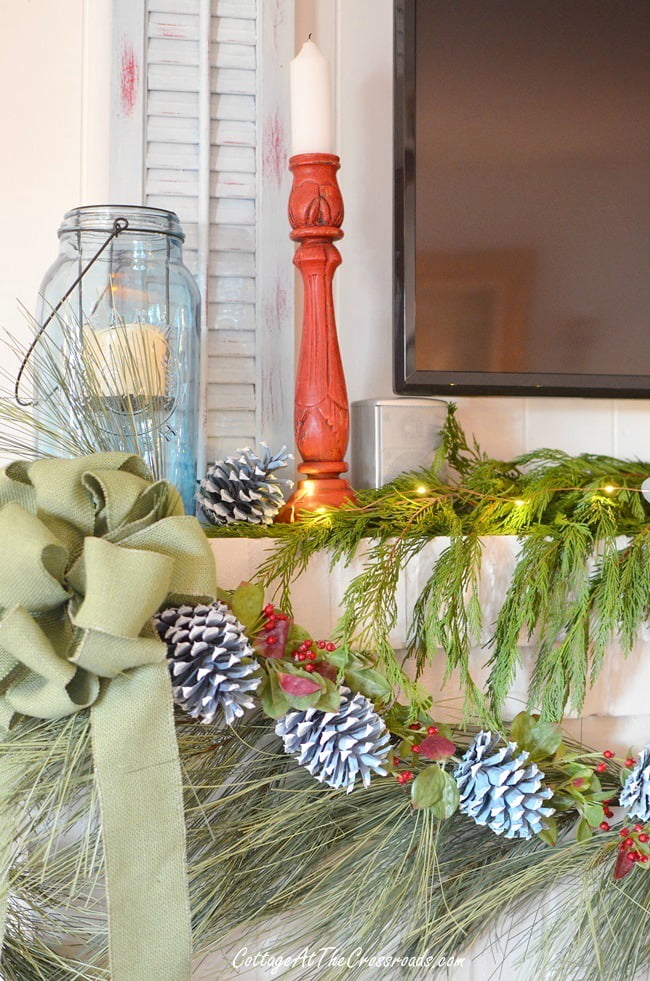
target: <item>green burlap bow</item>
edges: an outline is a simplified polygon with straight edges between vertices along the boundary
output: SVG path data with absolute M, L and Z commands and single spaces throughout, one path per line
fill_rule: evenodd
M 101 804 L 109 924 L 111 971 L 113 981 L 179 981 L 190 976 L 191 932 L 185 857 L 185 828 L 180 767 L 164 645 L 157 637 L 150 617 L 164 604 L 211 600 L 216 589 L 214 563 L 209 545 L 196 519 L 184 515 L 179 495 L 166 481 L 152 483 L 142 460 L 124 453 L 101 453 L 74 460 L 43 460 L 15 463 L 0 471 L 0 730 L 6 730 L 23 716 L 51 719 L 90 709 L 94 766 Z M 5 798 L 0 825 L 0 943 L 3 934 L 14 826 Z M 4 794 L 11 783 L 9 754 L 4 754 Z

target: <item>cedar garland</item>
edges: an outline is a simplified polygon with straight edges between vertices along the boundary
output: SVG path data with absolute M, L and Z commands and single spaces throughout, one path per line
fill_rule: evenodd
M 348 586 L 335 638 L 344 648 L 371 651 L 376 665 L 393 685 L 403 685 L 416 713 L 428 707 L 431 701 L 410 678 L 386 639 L 398 616 L 395 594 L 400 571 L 434 537 L 450 538 L 414 605 L 408 654 L 415 665 L 415 678 L 442 649 L 449 671 L 459 669 L 465 693 L 465 714 L 492 726 L 500 722 L 503 704 L 519 661 L 520 635 L 535 636 L 537 653 L 528 706 L 538 708 L 544 719 L 560 720 L 568 704 L 579 713 L 587 691 L 599 675 L 608 642 L 618 635 L 624 654 L 629 653 L 638 630 L 650 613 L 650 508 L 639 489 L 650 473 L 650 464 L 591 454 L 574 457 L 557 450 L 542 449 L 508 461 L 493 459 L 469 442 L 458 422 L 454 405 L 450 405 L 441 444 L 430 469 L 408 472 L 376 491 L 360 491 L 358 503 L 307 516 L 299 523 L 263 531 L 240 524 L 229 527 L 229 534 L 274 537 L 278 545 L 256 572 L 263 586 L 274 585 L 280 607 L 290 609 L 290 586 L 317 551 L 326 550 L 332 564 L 341 559 L 349 563 L 364 538 L 373 539 L 362 570 Z M 489 681 L 484 695 L 470 672 L 469 649 L 479 641 L 483 616 L 478 591 L 484 537 L 515 534 L 522 547 L 488 647 Z

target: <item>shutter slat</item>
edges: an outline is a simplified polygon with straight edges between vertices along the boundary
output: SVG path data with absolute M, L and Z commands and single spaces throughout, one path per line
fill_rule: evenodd
M 225 331 L 209 330 L 207 337 L 207 349 L 209 358 L 226 358 L 230 359 L 237 358 L 254 358 L 256 349 L 255 331 Z M 213 370 L 211 377 L 218 377 Z
M 197 174 L 195 170 L 182 170 L 175 168 L 167 168 L 163 169 L 151 168 L 148 173 L 147 186 L 150 194 L 155 195 L 170 193 L 175 195 L 196 197 Z M 212 197 L 216 199 L 226 198 L 231 199 L 253 199 L 255 192 L 255 175 L 214 172 L 210 184 L 210 192 Z
M 149 118 L 149 143 L 169 144 L 196 144 L 198 137 L 198 118 L 172 117 L 167 118 L 155 116 Z
M 241 19 L 248 19 L 255 20 L 257 15 L 256 0 L 217 0 L 213 5 L 214 14 L 219 17 L 235 17 Z
M 214 67 L 219 68 L 242 68 L 255 70 L 256 66 L 256 50 L 254 45 L 240 44 L 220 43 L 215 44 L 215 56 L 213 62 Z
M 210 260 L 210 269 L 216 277 L 233 277 L 244 278 L 249 277 L 254 279 L 255 275 L 255 255 L 250 253 L 226 251 L 211 253 Z
M 256 42 L 256 22 L 252 19 L 244 19 L 239 17 L 213 16 L 211 27 L 211 41 L 221 44 L 255 46 Z
M 193 91 L 182 91 L 166 90 L 162 91 L 151 89 L 148 95 L 148 115 L 151 120 L 159 116 L 164 117 L 177 116 L 183 118 L 189 118 L 193 120 L 198 120 L 198 106 L 197 93 Z
M 169 20 L 173 21 L 179 18 L 198 17 L 199 0 L 149 0 L 148 7 L 150 19 L 154 18 L 158 21 Z M 213 20 L 256 21 L 257 11 L 256 0 L 213 0 Z
M 148 21 L 148 34 L 150 39 L 173 39 L 199 41 L 199 19 L 198 14 L 178 13 L 174 11 L 165 12 L 150 10 Z
M 256 327 L 255 305 L 234 301 L 235 302 L 213 303 L 208 303 L 208 324 L 211 329 L 218 330 L 231 330 L 254 331 Z
M 221 198 L 237 198 L 254 199 L 256 191 L 256 179 L 254 174 L 224 172 L 218 171 L 212 174 L 211 187 L 211 193 L 214 197 Z
M 237 449 L 247 446 L 252 447 L 256 444 L 253 436 L 237 434 L 229 437 L 216 437 L 208 436 L 207 447 L 207 461 L 212 462 L 218 459 L 222 459 L 231 454 Z
M 147 145 L 146 160 L 147 169 L 177 169 L 198 171 L 198 146 L 187 143 L 175 143 L 158 140 Z
M 150 16 L 156 13 L 170 14 L 175 17 L 177 14 L 194 15 L 198 16 L 199 0 L 148 0 L 148 9 Z M 247 4 L 250 0 L 242 0 L 242 4 Z M 231 0 L 235 3 L 239 3 L 239 0 Z
M 235 302 L 239 301 L 251 303 L 255 303 L 255 285 L 254 280 L 247 278 L 209 276 L 208 283 L 209 296 L 219 302 Z
M 188 171 L 164 170 L 166 171 L 149 171 L 147 182 L 148 193 L 154 196 L 168 195 L 178 197 L 196 198 L 196 176 L 194 172 Z
M 234 225 L 242 225 L 255 226 L 255 202 L 251 200 L 241 200 L 224 198 L 220 198 L 212 202 L 211 217 L 212 222 Z
M 210 247 L 211 253 L 222 252 L 242 252 L 255 254 L 256 238 L 255 229 L 245 226 L 234 226 L 222 225 L 218 227 L 210 226 Z M 196 249 L 197 245 L 196 229 L 190 227 L 185 229 L 186 237 L 185 249 Z
M 255 411 L 235 411 L 227 413 L 220 411 L 208 411 L 208 432 L 214 437 L 228 437 L 232 438 L 239 437 L 243 434 L 253 434 L 255 430 Z M 233 452 L 236 448 L 240 448 L 247 443 L 250 445 L 250 440 L 254 437 L 250 436 L 243 438 L 247 441 L 231 445 L 229 452 Z
M 148 69 L 148 82 L 149 86 L 148 109 L 150 115 L 163 115 L 187 113 L 198 117 L 198 72 L 193 64 L 151 62 Z M 249 69 L 229 68 L 218 68 L 211 71 L 211 88 L 214 95 L 245 95 L 254 97 L 256 89 L 255 72 Z M 212 116 L 217 119 L 213 106 Z
M 254 384 L 234 384 L 234 367 L 247 359 L 233 359 L 221 358 L 215 364 L 210 366 L 214 373 L 212 377 L 222 377 L 224 382 L 208 385 L 208 411 L 221 410 L 228 412 L 239 410 L 255 411 L 255 391 Z
M 219 68 L 212 72 L 212 85 L 213 91 L 219 94 L 225 93 L 255 95 L 256 87 L 256 73 L 250 69 L 230 68 Z
M 255 119 L 255 98 L 252 96 L 234 95 L 219 95 L 214 99 L 213 106 L 213 118 L 220 120 L 231 120 L 239 122 L 249 121 L 254 123 Z
M 179 40 L 168 38 L 155 38 L 150 38 L 148 52 L 148 62 L 150 67 L 173 66 L 196 66 L 198 62 L 199 45 L 198 40 L 192 41 Z
M 251 200 L 220 198 L 214 200 L 211 204 L 211 223 L 222 223 L 230 225 L 255 226 L 255 202 Z M 194 223 L 198 220 L 197 199 L 182 195 L 173 193 L 173 188 L 169 187 L 169 198 L 165 194 L 155 193 L 147 193 L 147 201 L 150 206 L 176 211 L 184 224 Z
M 178 214 L 184 229 L 192 223 L 196 223 L 198 218 L 197 205 L 197 199 L 180 197 L 169 195 L 156 195 L 147 193 L 147 204 L 153 207 L 161 208 L 174 211 Z
M 231 145 L 246 146 L 254 149 L 256 145 L 256 135 L 254 122 L 237 120 L 223 120 L 213 121 L 211 129 L 211 139 L 212 145 L 226 146 Z
M 153 62 L 148 65 L 147 79 L 149 90 L 198 93 L 199 81 L 198 65 L 168 64 L 158 64 Z
M 245 226 L 229 226 L 224 223 L 217 227 L 211 227 L 210 246 L 213 251 L 234 251 L 255 252 L 256 242 L 256 235 L 255 230 Z

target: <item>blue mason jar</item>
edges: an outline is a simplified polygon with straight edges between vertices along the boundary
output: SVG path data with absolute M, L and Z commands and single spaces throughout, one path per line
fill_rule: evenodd
M 67 211 L 59 229 L 60 253 L 41 284 L 39 322 L 43 323 L 83 271 L 82 277 L 48 327 L 42 342 L 48 355 L 39 354 L 41 365 L 47 360 L 48 372 L 57 356 L 63 364 L 60 379 L 42 381 L 42 367 L 36 375 L 36 412 L 52 426 L 70 425 L 86 450 L 124 450 L 142 455 L 156 477 L 169 479 L 180 491 L 186 511 L 193 514 L 196 479 L 200 378 L 200 295 L 195 279 L 183 264 L 182 247 L 184 236 L 177 214 L 162 209 L 132 206 L 89 206 Z M 122 228 L 90 266 L 86 267 L 114 230 L 116 220 Z

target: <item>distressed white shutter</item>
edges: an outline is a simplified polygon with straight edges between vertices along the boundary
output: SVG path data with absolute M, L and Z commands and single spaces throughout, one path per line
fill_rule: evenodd
M 184 261 L 197 277 L 203 294 L 204 336 L 204 453 L 209 461 L 265 439 L 272 447 L 292 440 L 294 342 L 292 253 L 286 210 L 289 183 L 287 164 L 288 61 L 293 47 L 293 3 L 269 0 L 116 0 L 114 136 L 114 196 L 176 211 L 186 233 Z M 128 83 L 133 82 L 132 52 L 140 52 L 136 92 L 123 107 L 125 65 Z

